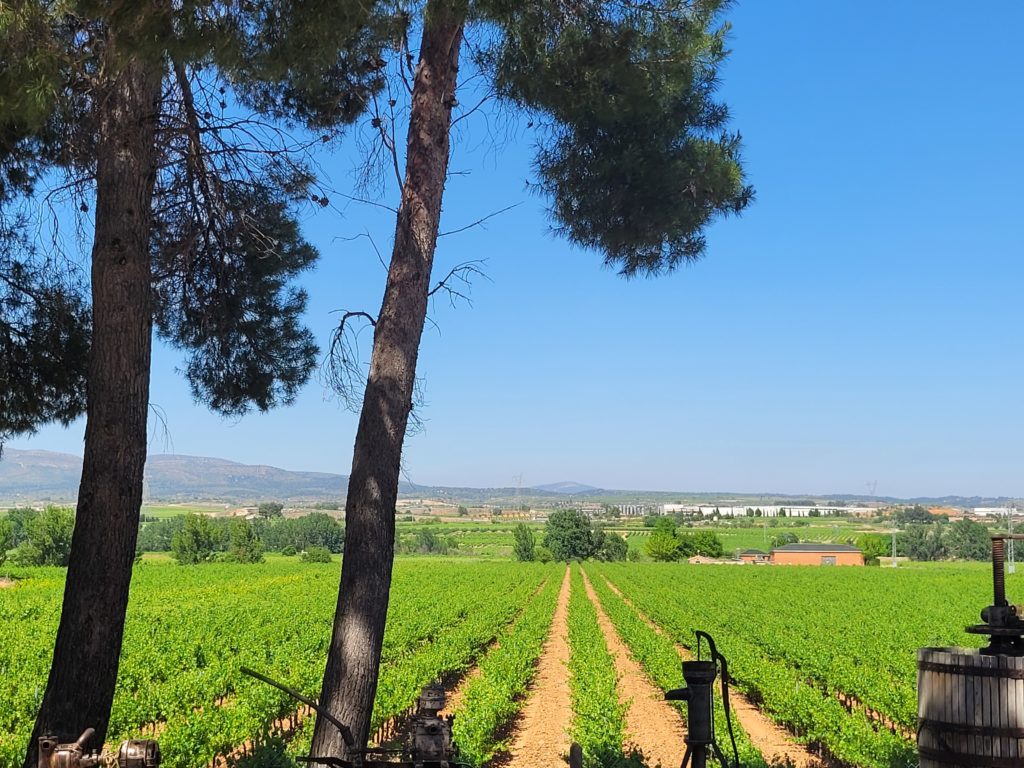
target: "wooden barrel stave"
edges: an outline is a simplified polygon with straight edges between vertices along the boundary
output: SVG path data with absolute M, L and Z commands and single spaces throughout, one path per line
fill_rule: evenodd
M 1024 658 L 1005 656 L 984 656 L 976 649 L 948 648 L 923 648 L 918 651 L 918 743 L 921 768 L 1024 768 Z

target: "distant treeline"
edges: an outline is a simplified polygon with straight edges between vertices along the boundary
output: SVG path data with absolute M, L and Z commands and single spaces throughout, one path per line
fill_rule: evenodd
M 211 559 L 222 559 L 250 562 L 261 560 L 263 551 L 271 551 L 294 554 L 315 549 L 325 550 L 329 553 L 340 553 L 344 547 L 345 527 L 332 517 L 321 512 L 314 512 L 298 518 L 269 517 L 250 520 L 191 514 L 142 523 L 137 544 L 138 552 L 171 552 L 181 563 L 196 563 Z M 218 553 L 224 553 L 225 557 L 219 558 Z

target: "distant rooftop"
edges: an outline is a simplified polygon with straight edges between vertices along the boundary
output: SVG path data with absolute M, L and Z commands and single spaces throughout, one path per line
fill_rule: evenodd
M 739 555 L 764 555 L 768 554 L 768 553 L 758 549 L 747 549 L 740 551 Z
M 861 552 L 858 548 L 853 546 L 841 544 L 833 544 L 809 542 L 789 544 L 774 548 L 772 552 Z

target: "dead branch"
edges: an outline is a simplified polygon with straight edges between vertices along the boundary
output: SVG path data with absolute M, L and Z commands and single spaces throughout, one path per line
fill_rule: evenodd
M 363 232 L 350 237 L 336 236 L 332 242 L 340 241 L 345 242 L 352 242 L 364 237 L 367 238 L 371 245 L 379 262 L 386 272 L 389 267 L 376 243 L 368 229 Z
M 459 299 L 472 306 L 472 301 L 469 295 L 472 285 L 471 278 L 478 277 L 489 279 L 481 267 L 485 264 L 486 260 L 473 260 L 456 265 L 450 270 L 447 275 L 428 291 L 428 298 L 433 297 L 436 293 L 443 291 L 447 293 L 451 306 L 455 307 Z
M 493 212 L 467 225 L 451 230 L 439 233 L 438 238 L 459 233 L 477 226 L 482 226 L 486 221 L 499 215 L 522 205 L 522 201 L 505 207 L 499 210 Z
M 377 319 L 368 312 L 347 310 L 342 312 L 337 326 L 331 334 L 329 346 L 321 367 L 321 380 L 324 386 L 337 395 L 348 410 L 358 413 L 362 405 L 362 395 L 365 387 L 366 373 L 360 356 L 359 339 L 363 331 L 368 327 L 376 327 Z M 352 321 L 363 321 L 356 324 Z

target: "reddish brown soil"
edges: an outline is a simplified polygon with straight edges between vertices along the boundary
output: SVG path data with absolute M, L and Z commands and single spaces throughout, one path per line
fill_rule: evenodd
M 820 768 L 823 764 L 820 758 L 811 753 L 806 746 L 793 741 L 787 731 L 773 722 L 741 693 L 730 690 L 730 701 L 737 720 L 749 736 L 751 743 L 758 749 L 769 764 L 793 765 L 797 768 Z M 608 586 L 632 608 L 645 623 L 660 634 L 664 634 L 663 630 L 645 616 L 620 592 L 616 586 L 606 579 Z M 676 643 L 676 650 L 685 661 L 693 658 L 689 651 Z
M 460 708 L 469 684 L 481 674 L 479 666 L 474 666 L 454 684 L 454 687 L 448 687 L 446 694 L 446 705 L 438 714 L 443 717 L 454 714 Z M 485 650 L 477 654 L 476 659 L 478 660 L 500 647 L 500 640 L 494 639 Z M 530 601 L 537 597 L 547 583 L 546 578 L 537 587 L 531 595 Z M 523 606 L 513 623 L 519 619 L 526 606 Z
M 4 577 L 0 577 L 0 589 L 7 588 L 13 588 L 16 583 L 14 580 Z
M 481 675 L 479 666 L 473 668 L 459 680 L 455 688 L 446 693 L 445 708 L 438 713 L 442 718 L 453 714 L 459 709 L 464 698 L 466 690 L 470 682 Z M 494 642 L 488 649 L 488 652 L 498 647 L 498 643 Z
M 636 749 L 643 754 L 647 765 L 669 767 L 681 762 L 685 749 L 684 739 L 685 729 L 683 721 L 678 711 L 664 700 L 664 692 L 652 684 L 638 663 L 630 657 L 628 650 L 601 606 L 588 579 L 584 576 L 587 593 L 597 612 L 598 622 L 604 635 L 607 646 L 614 659 L 619 678 L 618 687 L 620 701 L 629 703 L 626 718 L 626 737 L 625 750 Z
M 567 618 L 570 586 L 569 571 L 567 567 L 559 596 L 549 636 L 543 648 L 535 677 L 523 709 L 515 726 L 507 760 L 500 761 L 516 768 L 564 768 L 570 742 L 568 731 L 571 721 L 571 705 L 567 671 L 569 655 Z

